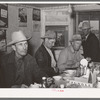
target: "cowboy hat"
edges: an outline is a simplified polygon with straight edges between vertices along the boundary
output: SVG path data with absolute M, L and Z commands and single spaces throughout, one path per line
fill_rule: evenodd
M 85 22 L 82 22 L 82 26 L 81 29 L 88 29 L 93 28 L 89 25 L 91 24 L 87 21 L 83 21 Z
M 13 40 L 6 45 L 9 46 L 19 42 L 26 41 L 30 39 L 31 37 L 30 38 L 26 38 L 26 37 L 22 31 L 20 30 L 12 33 L 12 38 L 11 36 L 12 39 Z
M 71 40 L 70 41 L 70 42 L 77 41 L 82 41 L 81 35 L 77 34 L 76 34 L 74 35 L 73 35 Z
M 50 30 L 48 30 L 47 32 L 46 30 L 45 36 L 41 37 L 42 39 L 46 38 L 55 39 L 56 37 L 56 33 L 54 31 Z

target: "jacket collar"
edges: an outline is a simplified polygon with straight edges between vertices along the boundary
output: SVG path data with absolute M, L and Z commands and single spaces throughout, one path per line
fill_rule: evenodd
M 15 59 L 15 51 L 13 51 L 9 54 L 8 63 L 14 63 Z

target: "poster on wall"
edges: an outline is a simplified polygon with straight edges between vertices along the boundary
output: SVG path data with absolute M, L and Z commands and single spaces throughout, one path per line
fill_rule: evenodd
M 40 21 L 40 16 L 41 18 L 40 13 L 40 9 L 33 8 L 33 17 L 32 15 L 33 21 Z
M 19 8 L 18 11 L 19 24 L 19 27 L 26 27 L 27 25 L 27 9 L 25 8 Z
M 6 4 L 0 4 L 0 27 L 2 27 L 7 28 L 8 26 L 8 5 Z

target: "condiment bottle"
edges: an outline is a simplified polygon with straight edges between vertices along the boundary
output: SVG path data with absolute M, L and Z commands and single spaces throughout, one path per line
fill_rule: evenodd
M 64 84 L 62 84 L 61 83 L 60 88 L 64 88 Z
M 89 74 L 88 83 L 92 83 L 92 81 L 93 69 L 94 65 L 93 67 L 93 62 L 89 62 L 88 67 L 90 71 L 89 70 Z
M 46 83 L 47 85 L 46 78 L 47 77 L 42 77 L 42 86 L 40 87 L 45 88 L 46 88 Z

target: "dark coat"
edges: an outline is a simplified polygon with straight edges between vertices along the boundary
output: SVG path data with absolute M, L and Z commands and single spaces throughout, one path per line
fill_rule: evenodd
M 35 55 L 36 60 L 38 65 L 47 75 L 51 77 L 57 74 L 55 72 L 54 70 L 51 66 L 51 58 L 48 52 L 44 46 L 43 43 L 36 52 Z M 53 52 L 53 54 L 54 54 L 54 53 Z
M 17 85 L 15 84 L 16 70 L 16 66 L 15 57 L 15 53 L 14 51 L 4 57 L 2 60 L 1 65 L 1 69 L 0 67 L 1 74 L 0 72 L 1 76 L 0 78 L 1 82 L 1 87 L 8 88 L 9 88 L 13 85 Z M 37 65 L 35 58 L 34 59 L 31 55 L 27 54 L 24 58 L 24 69 L 25 79 L 25 83 L 22 83 L 29 86 L 31 84 L 35 82 L 40 83 L 41 81 L 43 76 L 47 76 L 45 73 L 41 71 Z
M 96 34 L 90 33 L 85 42 L 84 40 L 82 44 L 83 48 L 84 55 L 85 59 L 86 57 L 90 57 L 92 60 L 93 61 L 98 62 L 96 61 L 100 61 L 100 52 L 99 41 L 97 37 L 94 35 Z

